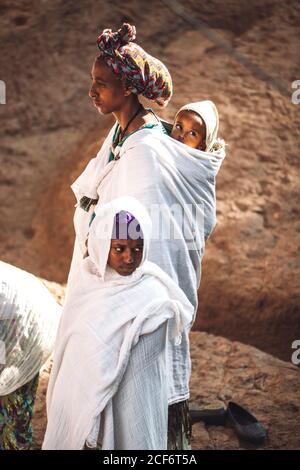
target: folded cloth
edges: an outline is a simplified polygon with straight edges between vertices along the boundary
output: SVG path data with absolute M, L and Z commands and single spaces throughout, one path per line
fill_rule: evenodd
M 47 393 L 47 404 L 48 422 L 43 449 L 82 449 L 87 438 L 92 434 L 94 441 L 101 424 L 100 415 L 117 391 L 126 370 L 132 350 L 138 343 L 140 336 L 153 333 L 169 319 L 173 318 L 170 334 L 176 346 L 180 341 L 181 333 L 191 322 L 193 314 L 193 307 L 177 284 L 160 268 L 148 260 L 151 231 L 151 220 L 145 209 L 134 197 L 122 197 L 98 208 L 91 229 L 88 240 L 88 256 L 81 261 L 76 285 L 69 296 L 64 307 L 55 347 L 54 360 Z M 143 257 L 141 264 L 131 275 L 122 276 L 107 265 L 115 214 L 123 210 L 129 212 L 138 220 L 144 239 Z M 137 394 L 143 397 L 148 386 L 142 380 L 138 385 Z M 161 405 L 167 409 L 167 394 L 164 404 L 157 403 L 151 407 L 157 415 L 161 412 Z M 136 421 L 141 423 L 141 416 L 145 416 L 145 411 L 141 408 L 136 410 Z M 156 383 L 157 370 L 145 380 Z M 153 422 L 159 422 L 159 416 L 152 416 Z M 154 355 L 156 348 L 154 344 L 149 356 Z M 159 435 L 168 433 L 160 428 Z M 132 442 L 133 449 L 139 443 Z M 145 365 L 150 360 L 146 356 Z M 166 379 L 164 386 L 168 385 Z
M 48 290 L 35 276 L 12 265 L 0 261 L 0 396 L 8 395 L 27 383 L 37 375 L 40 369 L 52 353 L 62 309 Z

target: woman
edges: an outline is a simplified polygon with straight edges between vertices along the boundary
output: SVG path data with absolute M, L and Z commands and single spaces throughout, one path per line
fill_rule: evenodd
M 151 110 L 146 110 L 139 102 L 138 95 L 141 94 L 147 98 L 154 101 L 162 107 L 166 106 L 172 95 L 172 81 L 169 72 L 161 62 L 147 54 L 144 50 L 132 42 L 135 38 L 135 28 L 125 23 L 121 29 L 116 33 L 106 30 L 100 35 L 97 42 L 101 53 L 95 60 L 91 73 L 92 84 L 89 94 L 99 112 L 103 114 L 113 113 L 118 125 L 114 131 L 111 159 L 116 155 L 116 147 L 122 144 L 125 137 L 142 128 L 150 128 L 157 127 L 161 131 L 165 132 L 160 121 Z
M 0 450 L 29 450 L 32 446 L 32 428 L 31 424 L 40 368 L 47 360 L 52 352 L 53 346 L 61 311 L 60 307 L 55 301 L 45 286 L 32 275 L 4 262 L 0 262 Z
M 95 60 L 91 73 L 92 83 L 89 95 L 99 112 L 105 114 L 112 113 L 116 119 L 116 123 L 105 140 L 96 158 L 92 159 L 72 187 L 78 202 L 74 217 L 76 236 L 73 258 L 68 280 L 67 299 L 77 282 L 79 265 L 86 251 L 86 243 L 90 226 L 93 222 L 94 208 L 121 196 L 134 196 L 149 210 L 154 222 L 154 230 L 149 249 L 149 260 L 159 265 L 183 290 L 197 311 L 197 290 L 200 280 L 200 270 L 205 241 L 215 225 L 215 197 L 214 180 L 222 159 L 213 154 L 209 159 L 198 150 L 191 149 L 168 137 L 161 122 L 152 111 L 142 107 L 137 96 L 141 94 L 163 106 L 168 103 L 172 93 L 171 77 L 163 64 L 147 54 L 133 42 L 135 38 L 135 28 L 125 23 L 117 34 L 105 29 L 98 39 L 100 54 Z M 188 336 L 191 324 L 183 331 L 181 345 L 174 349 L 169 337 L 168 360 L 168 388 L 169 416 L 168 449 L 189 449 L 191 429 L 188 412 L 189 382 L 191 367 Z

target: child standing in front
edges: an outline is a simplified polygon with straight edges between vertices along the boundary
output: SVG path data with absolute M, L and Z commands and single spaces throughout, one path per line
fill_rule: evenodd
M 180 342 L 181 333 L 191 322 L 194 309 L 181 289 L 159 266 L 148 260 L 152 221 L 147 211 L 134 197 L 121 197 L 96 209 L 96 215 L 91 226 L 87 244 L 88 252 L 86 258 L 82 259 L 77 284 L 68 299 L 64 308 L 56 342 L 54 360 L 47 395 L 48 425 L 42 449 L 72 450 L 82 449 L 86 446 L 94 448 L 126 450 L 135 449 L 167 449 L 168 401 L 167 359 L 166 354 L 167 324 L 175 341 Z

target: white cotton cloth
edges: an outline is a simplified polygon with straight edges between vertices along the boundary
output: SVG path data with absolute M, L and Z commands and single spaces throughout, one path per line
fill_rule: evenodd
M 27 383 L 36 375 L 52 353 L 62 309 L 45 286 L 33 275 L 12 265 L 0 261 L 0 396 L 8 395 Z
M 86 440 L 96 446 L 98 433 L 101 425 L 101 413 L 110 406 L 126 371 L 132 350 L 138 343 L 141 336 L 153 334 L 173 317 L 170 334 L 175 345 L 180 343 L 181 333 L 191 322 L 193 315 L 193 307 L 183 292 L 163 270 L 148 260 L 151 220 L 145 209 L 134 197 L 121 197 L 98 208 L 88 239 L 88 256 L 81 260 L 77 281 L 65 304 L 55 346 L 54 359 L 47 394 L 47 404 L 48 424 L 42 449 L 82 449 Z M 127 390 L 134 390 L 140 402 L 145 399 L 144 407 L 152 409 L 151 421 L 145 419 L 145 409 L 136 408 L 133 418 L 126 409 L 114 411 L 116 415 L 127 416 L 130 421 L 137 421 L 139 430 L 127 445 L 132 449 L 145 448 L 166 444 L 167 428 L 168 384 L 165 376 L 162 383 L 162 369 L 158 367 L 159 382 L 153 358 L 160 350 L 160 357 L 156 358 L 164 366 L 165 337 L 157 337 L 159 344 L 153 343 L 152 348 L 145 357 L 143 366 L 152 365 L 153 375 L 149 366 L 147 370 L 147 376 L 137 384 L 136 377 L 132 378 L 134 383 L 127 379 L 128 383 Z M 139 222 L 144 238 L 143 260 L 140 266 L 130 276 L 121 276 L 107 265 L 114 218 L 121 210 L 130 212 Z M 113 441 L 119 442 L 116 437 L 112 440 L 111 436 L 112 430 L 110 425 L 109 437 L 104 434 L 104 446 L 114 447 Z M 130 400 L 134 397 L 125 393 L 127 403 L 130 410 Z M 153 387 L 152 394 L 146 394 L 149 385 Z M 165 397 L 164 402 L 157 402 L 158 396 Z M 161 386 L 167 391 L 162 394 Z
M 182 110 L 192 111 L 199 115 L 203 120 L 205 124 L 206 128 L 206 151 L 210 151 L 213 147 L 217 139 L 219 124 L 219 117 L 217 109 L 215 105 L 212 101 L 208 100 L 203 101 L 190 103 L 182 106 L 176 114 L 176 117 Z
M 72 186 L 78 202 L 83 195 L 95 199 L 99 197 L 97 208 L 115 198 L 122 196 L 134 196 L 149 210 L 153 224 L 153 233 L 150 241 L 149 260 L 161 267 L 183 290 L 194 307 L 194 319 L 198 303 L 197 290 L 199 286 L 201 274 L 201 262 L 205 247 L 205 241 L 211 233 L 216 223 L 215 178 L 225 156 L 224 150 L 205 152 L 191 148 L 162 133 L 160 129 L 142 129 L 130 135 L 125 141 L 120 151 L 120 159 L 108 162 L 115 125 L 111 130 L 96 158 L 91 160 L 84 171 Z M 183 331 L 181 345 L 175 348 L 171 341 L 168 350 L 168 359 L 169 405 L 189 398 L 189 383 L 191 368 L 189 345 L 189 327 Z M 85 244 L 93 208 L 86 212 L 77 205 L 74 217 L 76 236 L 73 256 L 68 280 L 67 297 L 71 292 L 78 279 L 80 262 L 86 249 Z M 165 237 L 163 232 L 167 232 L 170 221 L 176 237 Z M 184 224 L 179 220 L 175 212 L 184 207 Z M 160 221 L 156 216 L 158 207 L 160 210 Z
M 152 333 L 141 336 L 136 346 L 132 348 L 128 365 L 116 393 L 107 405 L 101 416 L 101 428 L 98 442 L 102 449 L 109 450 L 117 449 L 128 450 L 136 449 L 147 450 L 167 450 L 168 411 L 167 400 L 167 378 L 166 352 L 167 324 L 166 322 Z M 89 443 L 93 444 L 92 440 L 89 435 Z M 155 379 L 149 381 L 149 376 Z

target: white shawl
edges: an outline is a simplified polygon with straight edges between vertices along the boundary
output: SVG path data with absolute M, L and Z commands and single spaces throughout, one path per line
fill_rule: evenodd
M 100 415 L 117 391 L 127 366 L 132 349 L 137 343 L 141 335 L 152 333 L 170 318 L 174 317 L 171 335 L 180 341 L 180 332 L 190 324 L 193 314 L 193 307 L 179 287 L 157 266 L 147 260 L 151 230 L 151 220 L 142 205 L 135 198 L 125 197 L 113 201 L 99 209 L 93 222 L 88 241 L 89 256 L 81 261 L 76 285 L 69 296 L 64 308 L 56 342 L 53 367 L 50 378 L 47 395 L 48 422 L 43 449 L 81 449 L 88 437 L 100 428 Z M 107 266 L 114 217 L 121 209 L 131 212 L 139 222 L 144 236 L 144 246 L 143 259 L 139 268 L 131 276 L 121 276 Z M 145 384 L 141 383 L 139 395 L 143 396 Z M 136 413 L 142 416 L 143 410 L 136 409 Z M 156 381 L 155 377 L 149 376 L 147 380 Z M 167 435 L 167 428 L 159 431 Z M 136 448 L 137 443 L 131 442 L 132 448 Z M 167 409 L 167 395 L 165 405 Z
M 99 196 L 98 206 L 121 196 L 133 196 L 143 203 L 150 213 L 154 228 L 149 250 L 149 260 L 161 267 L 183 290 L 193 305 L 195 317 L 198 302 L 197 293 L 201 275 L 201 262 L 205 246 L 205 241 L 213 230 L 216 220 L 215 179 L 225 155 L 224 151 L 205 152 L 191 148 L 162 133 L 159 128 L 143 129 L 129 136 L 120 149 L 120 159 L 108 163 L 109 153 L 115 127 L 114 125 L 96 158 L 91 160 L 84 171 L 72 186 L 78 202 L 83 195 L 95 199 Z M 181 345 L 175 349 L 171 343 L 168 350 L 169 360 L 169 404 L 189 398 L 189 381 L 191 368 L 188 333 L 188 329 L 183 332 Z M 87 213 L 77 205 L 74 217 L 76 236 L 74 252 L 68 282 L 67 294 L 71 293 L 78 277 L 78 266 L 85 250 L 85 242 L 92 210 Z M 165 237 L 170 221 L 175 233 L 175 237 Z M 184 209 L 183 224 L 181 219 L 180 209 Z

